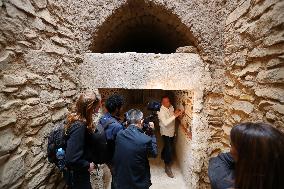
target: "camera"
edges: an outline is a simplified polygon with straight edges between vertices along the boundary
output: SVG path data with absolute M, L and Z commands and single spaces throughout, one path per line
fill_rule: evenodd
M 153 102 L 149 102 L 147 105 L 147 110 L 154 112 L 160 111 L 161 105 L 161 103 L 156 101 L 151 101 Z
M 142 129 L 146 135 L 151 136 L 155 133 L 154 132 L 152 128 L 151 128 L 149 123 L 151 122 L 155 122 L 155 119 L 156 121 L 158 117 L 157 112 L 158 111 L 160 111 L 161 105 L 162 104 L 156 101 L 152 101 L 147 104 L 147 110 L 152 112 L 151 113 L 151 114 L 144 119 L 143 123 L 143 127 Z
M 149 136 L 152 136 L 154 133 L 152 128 L 151 128 L 149 123 L 152 122 L 156 122 L 154 121 L 158 119 L 157 111 L 160 111 L 161 105 L 162 104 L 156 101 L 152 101 L 147 104 L 147 110 L 152 112 L 151 113 L 151 114 L 145 118 L 142 125 L 142 129 L 145 134 Z M 123 127 L 126 128 L 127 128 L 127 113 L 124 113 L 124 118 L 122 122 Z

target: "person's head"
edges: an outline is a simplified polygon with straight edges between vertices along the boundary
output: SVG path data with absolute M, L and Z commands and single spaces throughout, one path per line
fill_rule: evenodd
M 141 128 L 142 126 L 143 118 L 143 114 L 140 110 L 136 109 L 133 109 L 129 110 L 126 114 L 126 120 L 128 124 L 129 125 L 134 124 Z
M 120 116 L 120 115 L 124 101 L 122 96 L 117 94 L 113 94 L 115 95 L 112 95 L 106 100 L 105 105 L 106 110 L 111 114 L 116 116 Z
M 171 104 L 169 96 L 166 95 L 161 98 L 161 102 L 164 107 L 168 108 L 172 105 Z
M 270 125 L 263 123 L 241 123 L 232 128 L 230 137 L 231 139 L 231 152 L 236 162 L 235 181 L 236 187 L 242 189 L 266 189 L 270 188 L 277 189 L 283 188 L 284 184 L 284 134 L 275 128 Z
M 101 105 L 101 99 L 99 95 L 97 93 L 97 95 L 93 92 L 87 92 L 80 94 L 80 95 L 78 99 L 72 112 L 69 113 L 67 117 L 67 123 L 65 128 L 66 130 L 70 127 L 72 123 L 76 121 L 80 121 L 85 122 L 87 128 L 91 131 L 94 129 L 93 120 L 93 114 L 98 112 L 99 109 Z

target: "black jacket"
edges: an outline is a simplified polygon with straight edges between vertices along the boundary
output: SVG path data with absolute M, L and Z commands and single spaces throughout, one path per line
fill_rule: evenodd
M 215 157 L 210 159 L 209 162 L 208 175 L 210 180 L 211 186 L 212 189 L 225 189 L 234 188 L 234 172 L 235 164 L 233 158 L 230 153 L 222 153 Z
M 86 139 L 86 135 L 87 131 L 86 126 L 81 122 L 77 121 L 72 124 L 67 133 L 68 135 L 66 151 L 66 163 L 67 167 L 80 171 L 87 171 L 89 167 L 90 162 L 87 160 Z
M 120 130 L 123 130 L 123 127 L 121 123 L 114 117 L 109 113 L 106 113 L 100 118 L 99 123 L 104 126 L 108 149 L 106 162 L 108 163 L 106 164 L 112 164 L 112 161 L 115 149 L 115 142 L 117 134 Z M 107 124 L 108 123 L 110 124 Z
M 113 160 L 114 166 L 114 184 L 116 189 L 145 189 L 151 187 L 150 172 L 150 167 L 148 159 L 149 156 L 156 157 L 157 155 L 157 148 L 156 139 L 154 135 L 151 137 L 144 134 L 142 130 L 137 127 L 131 124 L 127 129 L 120 131 L 117 136 L 116 141 L 115 151 Z

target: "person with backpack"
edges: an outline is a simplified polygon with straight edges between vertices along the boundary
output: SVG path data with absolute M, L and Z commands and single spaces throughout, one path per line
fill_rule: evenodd
M 67 137 L 66 144 L 66 153 L 65 158 L 66 164 L 66 168 L 64 172 L 64 177 L 67 183 L 68 188 L 75 189 L 88 189 L 92 188 L 90 181 L 90 172 L 94 170 L 95 166 L 91 159 L 88 152 L 88 144 L 94 130 L 93 114 L 99 111 L 100 105 L 100 97 L 92 92 L 88 92 L 81 94 L 76 103 L 76 106 L 73 111 L 68 114 L 66 122 L 64 129 Z
M 112 161 L 115 149 L 115 142 L 117 134 L 119 131 L 124 129 L 119 117 L 121 116 L 122 111 L 122 107 L 124 103 L 123 97 L 121 95 L 115 94 L 113 95 L 112 95 L 106 100 L 105 105 L 105 113 L 100 119 L 98 124 L 103 126 L 107 142 L 107 151 L 104 164 L 105 163 L 106 163 L 111 172 L 111 173 L 113 177 L 113 170 Z M 113 181 L 112 183 L 112 189 L 113 187 Z

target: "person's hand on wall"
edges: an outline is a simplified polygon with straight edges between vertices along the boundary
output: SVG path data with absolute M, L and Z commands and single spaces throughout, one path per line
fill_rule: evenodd
M 182 115 L 184 111 L 180 110 L 181 109 L 176 109 L 174 113 L 174 116 L 177 117 L 181 116 Z
M 185 111 L 183 110 L 181 110 L 181 114 L 178 118 L 181 120 L 184 116 L 185 115 Z
M 155 127 L 153 122 L 149 122 L 149 125 L 151 129 L 154 129 Z
M 91 161 L 88 171 L 91 172 L 95 169 L 95 164 L 92 162 Z

